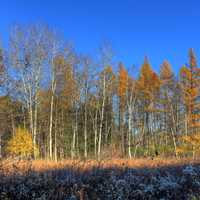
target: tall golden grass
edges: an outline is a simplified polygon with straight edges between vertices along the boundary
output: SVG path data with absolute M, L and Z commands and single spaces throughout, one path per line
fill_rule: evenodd
M 190 158 L 177 159 L 173 158 L 166 158 L 168 159 L 161 158 L 157 158 L 153 160 L 141 158 L 142 159 L 115 159 L 96 161 L 98 160 L 64 160 L 56 162 L 55 161 L 43 160 L 35 160 L 27 161 L 23 160 L 19 161 L 7 160 L 2 160 L 0 163 L 0 170 L 5 172 L 5 170 L 8 174 L 15 171 L 23 173 L 27 172 L 29 170 L 39 172 L 51 170 L 68 169 L 74 170 L 81 171 L 89 170 L 95 168 L 103 168 L 101 169 L 110 168 L 117 168 L 121 169 L 126 168 L 133 168 L 137 169 L 148 168 L 156 168 L 165 167 L 176 166 L 180 166 L 188 164 L 200 163 L 200 160 L 195 160 L 195 161 Z

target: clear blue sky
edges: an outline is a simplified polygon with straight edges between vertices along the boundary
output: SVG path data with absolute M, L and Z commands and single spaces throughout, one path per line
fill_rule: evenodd
M 10 26 L 14 23 L 29 23 L 40 22 L 45 23 L 56 28 L 64 33 L 65 37 L 73 42 L 78 51 L 85 53 L 92 53 L 100 44 L 105 39 L 111 41 L 113 47 L 115 51 L 118 60 L 123 61 L 128 67 L 133 64 L 137 66 L 141 64 L 145 55 L 149 57 L 152 65 L 154 69 L 158 70 L 160 65 L 164 59 L 168 59 L 176 70 L 187 61 L 187 52 L 190 47 L 194 48 L 200 60 L 200 0 L 6 0 L 1 2 L 0 29 L 0 35 L 4 43 L 6 43 Z

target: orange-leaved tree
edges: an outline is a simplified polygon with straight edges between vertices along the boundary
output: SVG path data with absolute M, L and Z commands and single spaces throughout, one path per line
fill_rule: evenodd
M 152 109 L 153 107 L 152 103 L 155 101 L 156 95 L 158 92 L 160 88 L 160 80 L 158 76 L 153 70 L 147 58 L 145 58 L 144 62 L 141 68 L 139 78 L 138 85 L 140 89 L 143 100 L 145 100 L 145 109 L 148 110 Z
M 125 114 L 126 106 L 126 95 L 128 87 L 128 79 L 129 79 L 127 71 L 123 65 L 124 64 L 120 63 L 119 66 L 118 84 L 118 88 L 119 104 L 119 132 L 121 133 L 122 143 L 122 154 L 125 154 L 125 134 L 123 129 L 125 122 L 125 118 L 126 112 Z
M 140 119 L 143 121 L 142 131 L 143 137 L 143 145 L 147 144 L 147 154 L 151 152 L 149 152 L 150 142 L 150 137 L 153 137 L 153 145 L 155 148 L 155 136 L 152 131 L 156 131 L 155 127 L 155 121 L 156 121 L 154 113 L 157 111 L 156 105 L 158 98 L 160 87 L 161 82 L 158 76 L 153 70 L 146 56 L 145 59 L 140 71 L 138 83 L 139 96 L 140 102 L 140 112 L 143 113 L 142 118 L 144 119 Z
M 200 70 L 197 66 L 197 63 L 195 55 L 193 50 L 191 49 L 190 48 L 189 55 L 189 65 L 186 65 L 182 67 L 180 71 L 181 85 L 183 94 L 183 98 L 185 109 L 185 132 L 187 136 L 189 132 L 190 133 L 197 133 L 198 129 L 200 126 L 199 119 L 200 121 L 200 105 L 199 98 L 200 92 L 199 94 L 200 86 Z

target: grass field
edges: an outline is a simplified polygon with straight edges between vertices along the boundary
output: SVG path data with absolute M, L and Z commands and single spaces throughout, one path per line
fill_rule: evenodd
M 190 200 L 200 199 L 200 160 L 193 161 L 189 159 L 164 159 L 158 158 L 154 160 L 145 159 L 128 160 L 124 159 L 104 160 L 100 161 L 90 160 L 85 161 L 77 160 L 66 160 L 58 162 L 40 160 L 32 161 L 2 160 L 0 163 L 0 199 L 52 199 L 74 200 L 78 199 L 83 200 L 102 200 L 117 199 L 115 200 L 125 199 L 192 199 Z

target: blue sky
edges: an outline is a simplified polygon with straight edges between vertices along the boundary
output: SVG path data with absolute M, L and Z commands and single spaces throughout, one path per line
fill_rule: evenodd
M 80 52 L 91 54 L 96 50 L 103 40 L 109 40 L 113 47 L 117 60 L 124 62 L 127 67 L 133 65 L 140 66 L 146 54 L 149 58 L 154 69 L 159 70 L 160 65 L 164 59 L 169 60 L 176 72 L 187 60 L 188 49 L 191 47 L 194 48 L 197 55 L 200 59 L 200 0 L 97 0 L 11 0 L 1 1 L 0 30 L 0 35 L 5 45 L 8 40 L 9 29 L 13 23 L 35 23 L 39 22 L 46 23 L 64 33 L 65 38 L 73 42 L 76 49 Z

